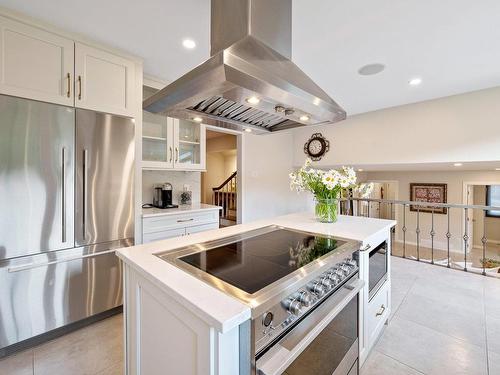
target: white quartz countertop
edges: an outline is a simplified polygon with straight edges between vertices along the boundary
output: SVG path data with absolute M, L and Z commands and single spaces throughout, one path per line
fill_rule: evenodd
M 174 215 L 182 213 L 197 212 L 207 210 L 219 210 L 223 207 L 201 203 L 195 203 L 188 205 L 180 205 L 176 208 L 158 209 L 160 208 L 142 208 L 142 218 L 161 216 Z
M 119 249 L 116 253 L 124 262 L 149 280 L 213 327 L 223 333 L 239 325 L 251 317 L 250 307 L 237 299 L 224 293 L 154 255 L 173 249 L 202 242 L 214 240 L 270 225 L 276 225 L 322 234 L 362 241 L 365 245 L 370 238 L 390 229 L 396 222 L 392 220 L 385 220 L 370 218 L 346 216 L 339 216 L 338 221 L 332 224 L 321 223 L 317 221 L 312 213 L 297 213 L 223 228 L 165 240 Z

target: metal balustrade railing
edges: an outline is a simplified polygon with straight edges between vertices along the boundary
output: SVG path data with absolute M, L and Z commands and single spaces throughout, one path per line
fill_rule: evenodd
M 393 255 L 446 267 L 479 273 L 500 278 L 500 241 L 488 238 L 489 230 L 487 226 L 486 213 L 493 211 L 500 211 L 500 207 L 476 205 L 429 203 L 425 202 L 363 198 L 345 198 L 340 201 L 341 214 L 397 220 L 397 224 L 393 229 L 391 236 Z M 500 218 L 497 218 L 498 223 L 500 227 Z

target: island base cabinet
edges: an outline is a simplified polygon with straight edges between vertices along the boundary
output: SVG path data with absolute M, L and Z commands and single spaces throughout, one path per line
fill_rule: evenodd
M 124 268 L 125 294 L 124 306 L 125 344 L 125 374 L 131 375 L 234 375 L 239 373 L 238 350 L 238 327 L 224 334 L 220 333 L 196 315 L 174 299 L 169 293 L 159 288 L 126 264 Z

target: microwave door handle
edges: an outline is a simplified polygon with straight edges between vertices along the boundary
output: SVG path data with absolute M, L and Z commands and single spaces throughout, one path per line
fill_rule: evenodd
M 289 333 L 260 358 L 256 361 L 257 375 L 281 375 L 286 369 L 308 346 L 325 328 L 343 309 L 352 299 L 356 297 L 364 285 L 364 281 L 357 279 L 352 283 L 342 287 L 348 290 L 348 292 L 340 288 L 344 292 L 342 296 L 332 296 L 315 310 L 310 313 L 308 317 L 301 322 Z M 307 325 L 304 330 L 304 325 Z

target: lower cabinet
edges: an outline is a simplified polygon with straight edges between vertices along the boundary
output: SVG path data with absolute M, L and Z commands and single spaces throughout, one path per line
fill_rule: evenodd
M 160 240 L 187 235 L 200 232 L 219 228 L 219 214 L 218 209 L 211 209 L 189 213 L 169 214 L 158 216 L 143 217 L 143 243 L 147 243 Z

